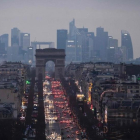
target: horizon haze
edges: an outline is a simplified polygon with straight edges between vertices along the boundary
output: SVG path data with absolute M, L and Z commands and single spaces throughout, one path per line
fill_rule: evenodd
M 126 30 L 130 33 L 133 45 L 134 54 L 134 58 L 140 57 L 139 52 L 140 41 L 139 37 L 140 25 L 140 0 L 101 0 L 103 1 L 95 0 L 58 0 L 29 0 L 31 1 L 26 0 L 22 1 L 18 0 L 12 0 L 4 1 L 6 0 L 1 0 L 0 9 L 0 17 L 1 21 L 0 26 L 0 35 L 7 33 L 9 34 L 9 47 L 11 43 L 10 37 L 11 39 L 11 28 L 17 27 L 21 32 L 30 33 L 31 37 L 31 41 L 50 41 L 55 42 L 55 47 L 56 44 L 57 29 L 65 29 L 69 30 L 69 22 L 75 19 L 75 23 L 76 27 L 80 28 L 84 26 L 84 27 L 89 29 L 89 32 L 94 32 L 96 35 L 96 28 L 100 26 L 104 28 L 104 30 L 108 32 L 110 36 L 114 36 L 112 37 L 119 40 L 119 47 L 121 40 L 121 30 Z

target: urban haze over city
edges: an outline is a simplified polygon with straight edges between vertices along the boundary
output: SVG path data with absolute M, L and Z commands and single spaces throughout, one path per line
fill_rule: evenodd
M 61 0 L 7 0 L 1 0 L 0 3 L 0 92 L 0 140 L 139 140 L 140 136 L 140 56 L 139 51 L 140 41 L 139 36 L 140 26 L 140 0 Z

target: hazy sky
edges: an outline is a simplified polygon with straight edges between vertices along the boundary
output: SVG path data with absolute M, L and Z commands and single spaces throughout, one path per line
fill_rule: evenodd
M 105 31 L 108 31 L 110 35 L 119 40 L 119 46 L 121 41 L 121 31 L 122 29 L 126 30 L 130 33 L 133 45 L 134 51 L 134 57 L 140 57 L 140 4 L 140 0 L 0 0 L 0 35 L 6 33 L 11 34 L 11 28 L 15 27 L 19 28 L 23 32 L 27 32 L 31 34 L 31 41 L 51 41 L 56 42 L 56 29 L 69 29 L 69 22 L 75 17 L 76 27 L 85 27 L 89 28 L 89 31 L 95 32 L 98 26 L 104 27 Z

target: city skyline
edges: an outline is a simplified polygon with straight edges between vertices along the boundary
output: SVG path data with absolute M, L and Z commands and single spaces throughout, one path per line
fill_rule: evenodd
M 140 1 L 136 0 L 133 1 L 127 0 L 122 1 L 118 0 L 113 2 L 109 0 L 100 2 L 96 0 L 87 0 L 89 1 L 81 0 L 79 4 L 78 0 L 71 1 L 67 1 L 67 2 L 63 0 L 59 1 L 59 2 L 55 0 L 51 1 L 47 0 L 47 1 L 41 0 L 43 1 L 34 1 L 34 3 L 31 1 L 27 1 L 21 2 L 16 0 L 12 1 L 1 1 L 0 10 L 1 23 L 0 30 L 0 35 L 7 33 L 9 34 L 9 39 L 11 38 L 11 34 L 10 32 L 12 28 L 17 27 L 21 31 L 30 33 L 31 37 L 31 41 L 50 41 L 55 42 L 56 47 L 57 29 L 69 29 L 69 23 L 74 17 L 76 24 L 75 22 L 77 28 L 81 28 L 84 27 L 89 29 L 89 32 L 95 32 L 97 27 L 102 26 L 104 30 L 109 32 L 109 36 L 114 36 L 112 37 L 119 40 L 119 47 L 121 44 L 121 30 L 127 30 L 131 35 L 132 42 L 134 50 L 134 58 L 140 57 L 138 49 L 140 44 L 139 37 L 139 28 L 140 20 L 138 16 L 140 12 Z M 12 42 L 9 40 L 9 45 Z
M 139 37 L 140 23 L 140 0 L 58 0 L 0 0 L 0 140 L 51 140 L 105 140 L 139 140 L 140 136 L 140 59 L 139 50 L 140 41 Z

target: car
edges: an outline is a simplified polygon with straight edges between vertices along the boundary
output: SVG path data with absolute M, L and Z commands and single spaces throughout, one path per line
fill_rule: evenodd
M 38 108 L 38 106 L 33 106 L 33 110 L 37 110 Z
M 70 135 L 67 135 L 67 138 L 70 138 Z
M 38 114 L 38 111 L 33 111 L 31 117 L 33 118 L 37 118 Z
M 78 131 L 76 131 L 76 134 L 79 135 L 81 133 Z
M 73 127 L 70 127 L 70 129 L 73 129 Z

